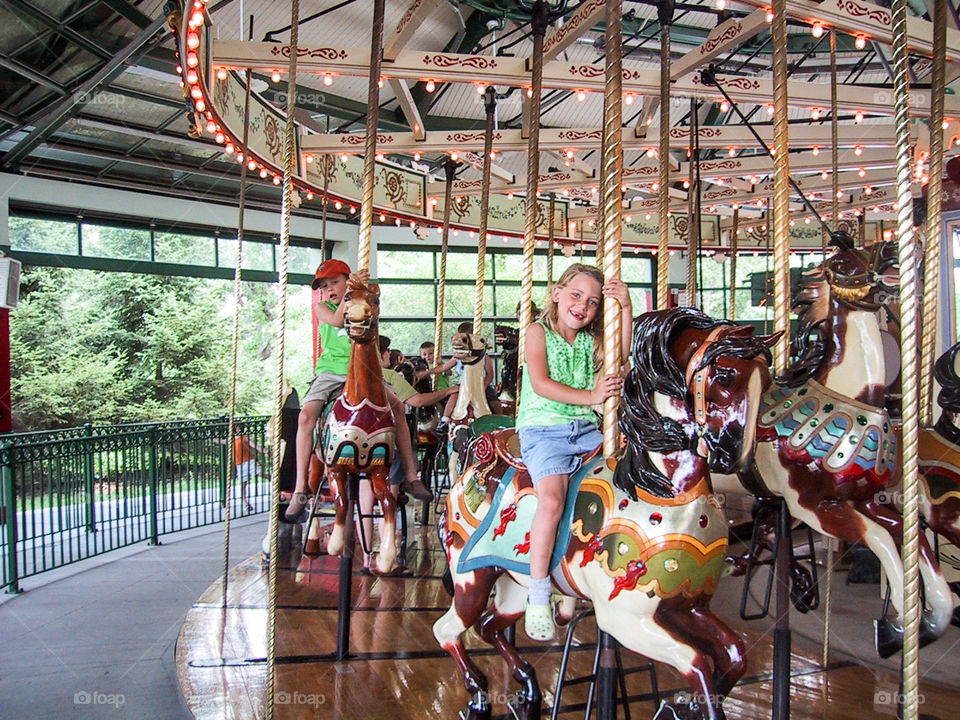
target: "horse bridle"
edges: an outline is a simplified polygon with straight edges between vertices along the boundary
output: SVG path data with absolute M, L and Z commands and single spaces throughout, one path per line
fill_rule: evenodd
M 706 386 L 710 371 L 710 367 L 699 368 L 699 366 L 706 351 L 711 344 L 728 334 L 736 326 L 726 325 L 721 325 L 712 330 L 691 357 L 687 365 L 686 376 L 686 385 L 691 388 L 694 404 L 694 418 L 699 435 L 706 423 L 706 400 L 705 396 Z
M 884 302 L 865 302 L 865 299 L 875 287 L 881 284 L 882 271 L 884 270 L 881 245 L 877 243 L 870 250 L 869 254 L 859 251 L 862 255 L 866 255 L 866 262 L 868 269 L 863 272 L 850 275 L 839 275 L 832 270 L 828 261 L 823 270 L 825 278 L 830 287 L 833 294 L 841 301 L 857 309 L 876 311 L 882 306 Z

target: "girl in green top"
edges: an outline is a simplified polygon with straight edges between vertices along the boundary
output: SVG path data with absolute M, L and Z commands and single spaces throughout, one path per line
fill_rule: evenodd
M 526 633 L 534 640 L 547 641 L 553 638 L 555 629 L 550 602 L 551 581 L 548 574 L 558 523 L 563 512 L 569 477 L 581 464 L 580 455 L 595 450 L 602 440 L 592 407 L 620 393 L 623 378 L 617 372 L 594 381 L 594 369 L 598 364 L 602 334 L 602 298 L 615 299 L 622 307 L 623 357 L 628 357 L 632 320 L 628 287 L 620 279 L 604 283 L 602 274 L 594 267 L 576 263 L 567 269 L 552 288 L 540 319 L 527 328 L 522 383 L 516 424 L 524 463 L 537 490 L 538 504 L 530 531 L 530 578 L 525 621 Z

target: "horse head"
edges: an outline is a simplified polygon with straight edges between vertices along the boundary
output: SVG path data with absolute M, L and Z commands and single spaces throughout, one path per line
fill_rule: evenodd
M 712 331 L 686 362 L 685 380 L 693 405 L 693 417 L 698 437 L 696 452 L 708 461 L 710 469 L 715 472 L 730 473 L 746 469 L 751 461 L 756 443 L 756 423 L 762 394 L 772 382 L 769 367 L 772 358 L 769 349 L 781 334 L 756 337 L 752 326 L 720 326 Z
M 895 291 L 898 284 L 897 275 L 898 264 L 895 245 L 890 242 L 877 243 L 864 250 L 855 249 L 852 238 L 845 231 L 836 231 L 831 234 L 831 244 L 837 247 L 837 252 L 821 264 L 820 270 L 832 297 L 839 303 L 850 309 L 873 311 L 878 310 Z
M 712 471 L 730 473 L 750 463 L 756 439 L 756 421 L 762 394 L 770 383 L 770 348 L 780 335 L 754 336 L 753 329 L 713 319 L 692 308 L 676 308 L 638 316 L 634 326 L 633 368 L 625 380 L 620 425 L 627 441 L 627 452 L 617 471 L 615 482 L 622 489 L 635 497 L 634 485 L 660 497 L 672 497 L 683 490 L 684 477 L 675 472 L 672 481 L 649 457 L 650 452 L 662 455 L 690 451 L 702 457 Z
M 459 360 L 465 365 L 473 365 L 483 360 L 488 348 L 488 344 L 485 338 L 476 334 L 463 332 L 459 332 L 454 335 L 452 339 L 452 353 L 455 358 Z
M 352 342 L 364 344 L 371 342 L 378 337 L 379 303 L 379 286 L 375 284 L 367 286 L 352 274 L 348 280 L 347 290 L 344 300 L 346 307 L 344 314 L 344 326 Z

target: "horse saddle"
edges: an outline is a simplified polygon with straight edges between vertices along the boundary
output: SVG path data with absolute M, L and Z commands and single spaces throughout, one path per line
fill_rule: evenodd
M 529 532 L 537 505 L 537 496 L 522 461 L 517 434 L 513 427 L 495 432 L 481 434 L 473 448 L 476 465 L 468 482 L 487 484 L 492 477 L 499 475 L 497 486 L 487 512 L 467 540 L 458 562 L 457 571 L 461 573 L 476 570 L 483 567 L 497 566 L 516 573 L 529 574 Z M 564 511 L 558 524 L 558 532 L 549 566 L 552 573 L 564 557 L 571 540 L 572 517 L 581 483 L 592 467 L 589 461 L 599 453 L 599 449 L 582 456 L 583 464 L 569 479 Z

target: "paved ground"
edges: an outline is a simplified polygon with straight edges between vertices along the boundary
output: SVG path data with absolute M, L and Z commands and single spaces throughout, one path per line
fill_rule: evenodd
M 6 720 L 58 720 L 115 719 L 190 720 L 191 716 L 181 699 L 174 666 L 174 644 L 184 616 L 195 600 L 222 572 L 223 528 L 221 524 L 164 537 L 162 546 L 150 547 L 143 544 L 22 581 L 24 592 L 15 596 L 0 594 L 0 716 Z M 231 534 L 231 566 L 257 552 L 267 525 L 266 513 L 234 522 Z

